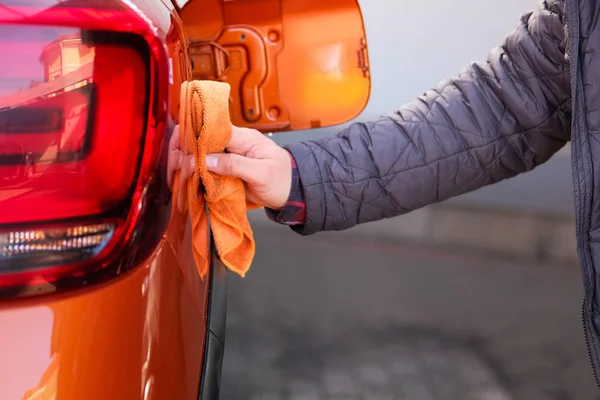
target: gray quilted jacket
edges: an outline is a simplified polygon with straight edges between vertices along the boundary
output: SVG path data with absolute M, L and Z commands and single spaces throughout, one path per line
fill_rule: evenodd
M 373 122 L 354 124 L 333 137 L 286 146 L 297 162 L 306 205 L 306 224 L 293 228 L 303 235 L 320 231 L 346 229 L 358 224 L 399 215 L 499 181 L 533 169 L 547 160 L 570 140 L 572 149 L 578 247 L 585 293 L 583 308 L 585 330 L 594 372 L 600 367 L 600 290 L 595 289 L 600 277 L 600 184 L 600 121 L 600 0 L 540 0 L 536 10 L 523 16 L 517 27 L 500 46 L 492 50 L 486 63 L 475 63 L 464 69 L 457 77 L 448 80 L 391 114 Z

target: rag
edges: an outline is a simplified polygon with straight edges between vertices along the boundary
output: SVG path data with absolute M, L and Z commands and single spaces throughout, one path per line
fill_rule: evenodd
M 258 207 L 252 204 L 247 204 L 244 183 L 238 178 L 220 176 L 207 171 L 205 156 L 212 153 L 223 153 L 232 136 L 232 126 L 229 107 L 230 87 L 227 83 L 212 81 L 191 81 L 182 83 L 181 90 L 180 115 L 180 146 L 194 155 L 195 169 L 187 184 L 189 212 L 192 226 L 193 253 L 199 274 L 204 280 L 209 268 L 209 255 L 206 250 L 209 242 L 209 225 L 211 230 L 219 257 L 225 266 L 243 278 L 250 268 L 255 252 L 255 243 L 251 227 L 247 217 L 247 210 Z M 176 192 L 179 179 L 177 175 L 175 187 Z

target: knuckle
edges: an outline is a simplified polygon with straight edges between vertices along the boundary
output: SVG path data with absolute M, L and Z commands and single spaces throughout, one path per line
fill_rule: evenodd
M 231 155 L 227 155 L 222 157 L 222 163 L 224 172 L 228 174 L 232 174 L 236 169 L 237 167 L 237 163 L 236 158 Z
M 232 159 L 232 166 L 236 171 L 240 169 L 242 166 L 242 158 L 238 156 L 233 156 Z

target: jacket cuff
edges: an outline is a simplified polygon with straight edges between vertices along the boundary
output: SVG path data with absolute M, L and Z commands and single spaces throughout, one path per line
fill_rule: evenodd
M 273 221 L 281 224 L 293 226 L 302 225 L 305 223 L 306 215 L 306 206 L 302 184 L 301 184 L 296 161 L 291 153 L 288 152 L 292 163 L 292 181 L 290 195 L 284 207 L 280 210 L 276 210 L 265 208 L 266 216 Z
M 301 142 L 287 145 L 285 147 L 292 155 L 297 164 L 298 182 L 302 189 L 303 193 L 303 200 L 305 204 L 305 220 L 303 224 L 298 224 L 291 227 L 296 233 L 304 236 L 313 234 L 323 230 L 325 223 L 327 204 L 327 198 L 320 166 L 317 161 L 314 153 L 310 146 L 310 142 Z

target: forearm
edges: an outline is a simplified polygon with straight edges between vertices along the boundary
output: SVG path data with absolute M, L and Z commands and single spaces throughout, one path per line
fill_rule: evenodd
M 487 63 L 472 65 L 455 78 L 445 82 L 392 114 L 375 122 L 354 124 L 334 137 L 287 146 L 297 162 L 306 204 L 306 220 L 304 225 L 295 227 L 300 233 L 309 234 L 317 231 L 346 229 L 360 223 L 391 217 L 470 191 L 532 169 L 545 161 L 569 140 L 570 130 L 569 108 L 570 103 L 568 62 L 564 58 L 561 16 L 548 7 L 556 6 L 556 2 L 541 2 L 540 9 L 522 19 L 519 27 L 497 48 L 491 52 Z

